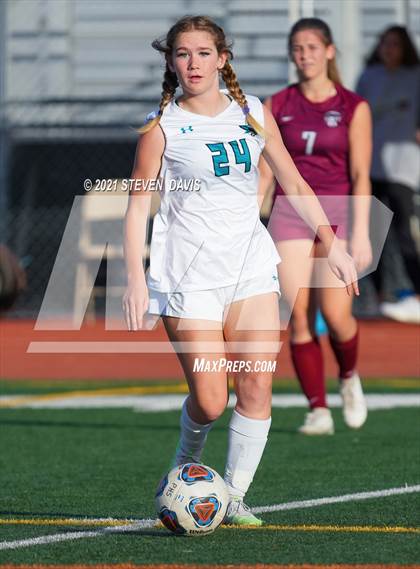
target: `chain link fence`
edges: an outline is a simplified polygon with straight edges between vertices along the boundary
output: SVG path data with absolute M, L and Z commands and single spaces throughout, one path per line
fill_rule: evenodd
M 10 316 L 35 318 L 39 311 L 71 210 L 75 196 L 84 195 L 84 180 L 128 178 L 131 171 L 137 139 L 135 129 L 124 123 L 100 126 L 52 124 L 31 126 L 27 121 L 23 128 L 14 127 L 2 135 L 7 141 L 8 158 L 7 163 L 7 198 L 3 203 L 0 227 L 1 238 L 20 259 L 27 272 L 28 285 L 11 312 Z M 74 275 L 71 266 L 65 280 L 74 285 Z M 103 269 L 97 278 L 103 286 Z M 77 251 L 78 242 L 74 246 Z

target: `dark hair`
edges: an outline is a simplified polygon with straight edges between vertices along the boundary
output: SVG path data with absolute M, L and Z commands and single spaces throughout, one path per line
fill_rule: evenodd
M 368 66 L 383 62 L 382 61 L 380 55 L 380 47 L 386 36 L 391 33 L 395 34 L 398 36 L 401 43 L 403 55 L 402 56 L 401 65 L 409 67 L 419 64 L 419 57 L 415 46 L 408 33 L 406 28 L 402 26 L 394 25 L 389 27 L 381 33 L 377 42 L 366 62 Z
M 178 84 L 178 80 L 175 72 L 171 71 L 168 62 L 172 55 L 177 36 L 182 33 L 196 30 L 208 32 L 213 38 L 217 51 L 219 55 L 223 53 L 227 54 L 227 58 L 223 68 L 221 70 L 222 77 L 231 96 L 240 106 L 244 112 L 247 123 L 251 126 L 262 136 L 264 136 L 264 130 L 258 122 L 251 114 L 249 108 L 246 98 L 239 84 L 238 80 L 229 60 L 233 59 L 232 46 L 227 41 L 225 35 L 224 30 L 214 22 L 211 18 L 204 16 L 185 16 L 176 22 L 170 29 L 164 39 L 152 41 L 152 47 L 165 55 L 166 64 L 162 86 L 162 92 L 159 107 L 159 114 L 138 131 L 142 133 L 146 132 L 158 124 L 161 116 L 164 109 L 174 97 Z
M 289 33 L 288 40 L 288 45 L 289 55 L 292 51 L 292 43 L 294 35 L 300 31 L 311 30 L 319 32 L 324 45 L 329 46 L 334 44 L 332 33 L 330 27 L 322 19 L 311 17 L 309 18 L 302 18 L 293 25 Z M 328 61 L 327 73 L 330 80 L 331 80 L 335 83 L 342 84 L 335 57 L 333 59 Z

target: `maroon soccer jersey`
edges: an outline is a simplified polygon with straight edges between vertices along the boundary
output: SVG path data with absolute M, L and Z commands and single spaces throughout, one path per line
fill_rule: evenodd
M 337 94 L 321 103 L 315 103 L 308 100 L 301 92 L 298 85 L 294 84 L 272 96 L 272 112 L 280 129 L 283 140 L 297 167 L 301 174 L 317 195 L 347 195 L 351 193 L 351 183 L 349 171 L 349 126 L 356 106 L 365 99 L 339 85 L 335 85 Z M 283 194 L 282 189 L 277 185 L 276 193 Z
M 347 239 L 349 235 L 349 219 L 348 196 L 351 192 L 351 181 L 349 169 L 349 126 L 356 106 L 365 99 L 336 84 L 336 95 L 321 103 L 310 102 L 301 92 L 296 83 L 272 96 L 272 111 L 279 127 L 285 144 L 301 174 L 317 195 L 331 225 L 340 239 Z M 289 203 L 281 187 L 276 184 L 275 198 L 269 224 L 269 231 L 275 241 L 294 239 L 315 239 L 315 233 L 303 220 Z

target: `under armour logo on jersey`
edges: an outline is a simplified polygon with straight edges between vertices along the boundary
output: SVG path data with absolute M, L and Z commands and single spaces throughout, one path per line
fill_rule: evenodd
M 284 115 L 286 116 L 282 116 L 280 120 L 283 122 L 290 122 L 295 117 L 288 115 Z
M 324 120 L 328 127 L 337 127 L 339 124 L 342 118 L 341 112 L 332 110 L 333 111 L 327 111 L 324 115 Z
M 245 125 L 240 125 L 238 126 L 246 132 L 246 134 L 251 134 L 251 136 L 256 136 L 257 134 L 257 133 L 253 127 L 247 124 Z
M 193 128 L 190 124 L 188 127 L 181 127 L 180 130 L 183 134 L 186 134 L 188 132 L 193 132 Z

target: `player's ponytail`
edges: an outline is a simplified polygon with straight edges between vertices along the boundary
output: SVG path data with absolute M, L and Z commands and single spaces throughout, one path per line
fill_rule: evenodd
M 292 53 L 292 43 L 294 35 L 300 31 L 311 30 L 319 33 L 320 37 L 326 47 L 334 44 L 332 33 L 330 27 L 322 20 L 318 18 L 314 18 L 302 18 L 293 25 L 289 33 L 288 40 L 289 55 Z M 335 57 L 332 59 L 328 60 L 327 67 L 327 74 L 329 79 L 335 83 L 341 85 L 342 83 L 341 77 L 338 68 Z
M 224 66 L 221 70 L 222 77 L 230 94 L 242 109 L 244 113 L 247 122 L 261 137 L 265 137 L 264 129 L 252 115 L 249 108 L 247 100 L 240 86 L 235 73 L 229 61 L 227 59 Z
M 333 59 L 329 60 L 328 59 L 327 70 L 327 75 L 330 80 L 336 84 L 342 85 L 342 81 L 341 76 L 339 72 L 335 57 Z

